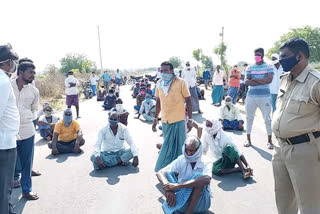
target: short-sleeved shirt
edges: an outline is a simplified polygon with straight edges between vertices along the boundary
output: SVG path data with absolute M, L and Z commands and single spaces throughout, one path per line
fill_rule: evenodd
M 58 139 L 58 141 L 66 142 L 70 142 L 76 139 L 77 138 L 77 134 L 80 129 L 80 126 L 78 122 L 74 120 L 72 120 L 72 122 L 70 126 L 69 127 L 65 127 L 63 120 L 60 120 L 55 126 L 54 132 L 58 134 L 59 134 Z
M 229 86 L 232 87 L 240 87 L 240 83 L 241 73 L 239 70 L 232 70 L 231 73 L 231 75 L 237 75 L 238 77 L 238 79 L 237 79 L 233 77 L 230 78 L 229 82 Z
M 161 114 L 162 122 L 170 124 L 185 120 L 185 114 L 184 99 L 191 96 L 190 95 L 190 94 L 187 83 L 182 79 L 176 77 L 173 81 L 171 85 L 171 87 L 167 96 L 164 93 L 163 89 L 159 89 L 157 83 L 157 86 L 155 96 L 160 99 L 161 110 Z
M 247 77 L 249 74 L 251 77 L 251 79 L 263 79 L 267 77 L 269 73 L 274 73 L 272 65 L 269 65 L 264 62 L 263 64 L 259 65 L 256 64 L 249 66 L 246 72 Z M 270 95 L 270 91 L 269 84 L 263 84 L 265 85 L 250 86 L 248 87 L 248 91 L 247 96 L 250 97 L 269 97 Z
M 320 131 L 320 73 L 308 65 L 296 78 L 292 80 L 292 74 L 287 74 L 280 79 L 280 88 L 277 100 L 277 108 L 273 115 L 272 126 L 272 130 L 276 137 L 283 138 L 289 138 L 312 132 Z
M 284 72 L 282 67 L 280 64 L 279 68 L 276 68 L 274 65 L 274 73 L 272 82 L 270 84 L 270 93 L 273 94 L 278 94 L 279 89 L 280 85 L 280 77 L 283 73 Z

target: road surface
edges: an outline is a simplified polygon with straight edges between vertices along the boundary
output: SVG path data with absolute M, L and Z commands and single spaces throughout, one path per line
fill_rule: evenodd
M 108 112 L 102 110 L 101 103 L 92 98 L 80 104 L 80 113 L 82 117 L 79 121 L 87 143 L 82 148 L 85 152 L 77 156 L 73 154 L 52 156 L 46 142 L 37 134 L 35 146 L 34 169 L 40 170 L 42 176 L 33 178 L 33 191 L 39 194 L 40 199 L 36 201 L 26 201 L 21 197 L 21 189 L 14 189 L 12 199 L 17 213 L 32 214 L 149 214 L 162 214 L 161 204 L 165 199 L 159 191 L 159 183 L 155 175 L 154 168 L 158 153 L 155 145 L 162 141 L 160 130 L 154 134 L 151 129 L 151 125 L 140 120 L 134 119 L 133 107 L 135 100 L 131 98 L 131 92 L 128 86 L 123 86 L 120 95 L 124 102 L 124 106 L 130 113 L 128 126 L 135 143 L 139 149 L 139 157 L 140 163 L 138 169 L 131 166 L 125 167 L 121 166 L 98 171 L 94 171 L 90 160 L 99 130 L 106 125 L 108 118 Z M 276 208 L 274 194 L 274 186 L 271 163 L 272 154 L 267 148 L 267 138 L 263 122 L 260 117 L 256 117 L 252 135 L 253 147 L 247 149 L 242 146 L 246 137 L 244 132 L 230 133 L 254 170 L 254 179 L 243 180 L 240 173 L 219 177 L 214 176 L 210 183 L 213 194 L 212 206 L 209 213 L 222 214 L 276 214 Z M 213 106 L 210 97 L 211 91 L 206 91 L 207 100 L 199 102 L 204 115 L 195 114 L 193 119 L 202 124 L 207 116 L 218 116 L 218 108 Z M 195 129 L 191 132 L 195 135 Z

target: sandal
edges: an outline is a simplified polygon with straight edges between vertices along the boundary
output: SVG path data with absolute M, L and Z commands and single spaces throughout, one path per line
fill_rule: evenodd
M 244 145 L 244 147 L 251 147 L 252 143 L 251 145 L 251 142 L 247 141 Z
M 268 149 L 272 150 L 274 147 L 272 143 L 267 143 L 267 145 Z
M 245 170 L 250 173 L 251 176 L 253 176 L 253 169 L 249 167 Z
M 40 176 L 42 174 L 38 171 L 36 171 L 32 170 L 32 176 Z
M 25 198 L 27 200 L 37 200 L 40 198 L 35 194 L 32 193 L 32 192 L 28 192 L 30 193 L 23 194 L 23 198 Z
M 244 179 L 249 179 L 247 178 L 251 177 L 250 172 L 245 172 L 245 174 L 243 176 Z

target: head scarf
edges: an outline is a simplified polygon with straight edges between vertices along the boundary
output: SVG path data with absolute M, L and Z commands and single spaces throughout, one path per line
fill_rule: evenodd
M 202 157 L 203 150 L 201 142 L 200 143 L 199 147 L 198 147 L 196 152 L 191 156 L 188 156 L 185 150 L 185 146 L 186 146 L 184 143 L 182 150 L 183 154 L 185 158 L 189 163 L 193 163 L 197 162 L 201 160 L 201 155 Z
M 63 116 L 63 120 L 65 127 L 69 127 L 71 125 L 73 117 L 72 119 L 72 113 L 71 108 L 70 110 L 69 108 L 65 110 Z M 66 116 L 66 113 L 71 113 L 71 114 L 70 116 Z
M 205 130 L 208 134 L 213 135 L 217 134 L 222 128 L 222 125 L 220 121 L 213 119 L 212 120 L 208 119 L 212 124 L 212 127 L 206 127 Z

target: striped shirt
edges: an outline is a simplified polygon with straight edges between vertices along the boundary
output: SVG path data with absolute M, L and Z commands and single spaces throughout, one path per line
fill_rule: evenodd
M 274 73 L 274 71 L 273 66 L 269 65 L 268 65 L 264 62 L 263 64 L 259 65 L 255 64 L 247 68 L 246 75 L 250 75 L 251 77 L 251 79 L 262 79 L 267 77 L 269 73 Z M 247 97 L 269 97 L 270 95 L 270 89 L 269 84 L 263 84 L 265 85 L 249 86 Z

